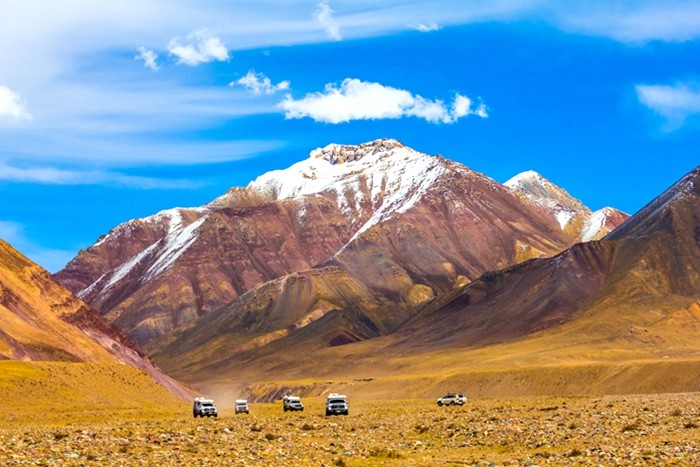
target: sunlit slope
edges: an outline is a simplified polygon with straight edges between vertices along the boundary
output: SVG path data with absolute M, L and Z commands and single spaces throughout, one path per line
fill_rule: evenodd
M 0 239 L 0 354 L 3 358 L 19 360 L 58 360 L 104 362 L 116 362 L 114 358 L 107 350 L 86 334 L 68 322 L 73 317 L 83 313 L 85 306 L 67 290 L 54 283 L 47 272 L 21 255 L 8 244 Z
M 143 352 L 128 336 L 77 299 L 68 290 L 56 283 L 46 271 L 26 258 L 5 242 L 0 239 L 0 359 L 31 361 L 60 361 L 102 363 L 121 363 L 145 370 L 155 380 L 182 398 L 190 398 L 192 391 L 164 374 L 150 362 Z
M 137 418 L 140 412 L 173 411 L 179 409 L 187 410 L 188 406 L 181 400 L 156 383 L 146 372 L 127 365 L 97 363 L 0 361 L 0 419 L 6 422 L 56 423 L 69 420 L 93 423 L 102 421 L 110 414 L 121 412 Z

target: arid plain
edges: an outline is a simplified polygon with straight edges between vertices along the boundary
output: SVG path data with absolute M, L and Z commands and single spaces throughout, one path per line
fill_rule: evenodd
M 234 415 L 230 409 L 223 410 L 219 418 L 193 419 L 188 404 L 171 405 L 166 409 L 111 408 L 83 409 L 75 419 L 70 411 L 55 411 L 49 419 L 41 422 L 29 412 L 11 414 L 3 409 L 3 427 L 0 431 L 0 455 L 5 465 L 319 465 L 334 466 L 411 465 L 422 466 L 444 465 L 511 466 L 542 465 L 698 465 L 700 461 L 700 394 L 667 395 L 567 398 L 524 398 L 472 399 L 463 407 L 438 407 L 433 400 L 350 402 L 350 416 L 324 417 L 321 398 L 307 399 L 305 412 L 283 413 L 281 403 L 251 404 L 251 415 Z
M 219 418 L 193 419 L 190 404 L 177 398 L 153 383 L 146 373 L 125 365 L 3 362 L 0 374 L 0 394 L 5 402 L 0 409 L 0 455 L 3 465 L 280 465 L 350 466 L 395 465 L 431 466 L 436 465 L 698 465 L 700 461 L 700 393 L 571 397 L 472 397 L 461 407 L 438 407 L 434 398 L 404 400 L 368 399 L 360 385 L 347 391 L 350 404 L 350 416 L 325 417 L 322 397 L 304 397 L 305 411 L 283 413 L 281 402 L 251 403 L 249 415 L 235 415 L 230 407 L 238 394 L 221 395 L 216 401 L 221 410 Z

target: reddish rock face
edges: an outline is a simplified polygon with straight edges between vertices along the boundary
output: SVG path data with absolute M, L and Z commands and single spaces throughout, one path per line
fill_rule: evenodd
M 323 273 L 330 265 L 353 285 L 352 300 L 334 295 L 329 299 L 335 308 L 370 313 L 355 302 L 390 305 L 393 313 L 385 313 L 357 336 L 364 338 L 390 331 L 435 297 L 488 271 L 501 269 L 530 258 L 555 255 L 581 237 L 582 220 L 574 232 L 562 228 L 550 208 L 459 164 L 416 152 L 392 140 L 380 140 L 358 146 L 333 145 L 313 151 L 308 159 L 285 170 L 266 173 L 245 188 L 236 188 L 202 208 L 171 210 L 120 225 L 93 246 L 82 252 L 54 277 L 142 344 L 220 308 L 237 309 L 239 296 L 294 272 L 313 276 L 313 283 L 324 280 Z M 267 333 L 292 325 L 313 311 L 318 298 L 311 294 L 300 303 L 289 303 L 285 317 L 266 328 Z M 303 296 L 286 281 L 278 282 L 270 300 L 279 301 L 282 296 Z M 350 339 L 340 336 L 334 343 Z

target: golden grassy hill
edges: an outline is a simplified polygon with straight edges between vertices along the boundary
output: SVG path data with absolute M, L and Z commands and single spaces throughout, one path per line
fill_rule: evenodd
M 128 365 L 99 363 L 0 361 L 0 421 L 4 424 L 29 424 L 98 423 L 116 415 L 121 419 L 142 419 L 150 416 L 181 410 L 186 414 L 190 406 L 155 382 L 148 373 Z

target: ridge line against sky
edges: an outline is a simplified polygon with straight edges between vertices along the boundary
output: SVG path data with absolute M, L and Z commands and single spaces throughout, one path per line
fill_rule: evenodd
M 474 1 L 273 1 L 222 3 L 149 0 L 113 2 L 70 0 L 65 2 L 8 0 L 0 21 L 0 185 L 6 205 L 0 212 L 0 235 L 52 271 L 117 223 L 180 204 L 198 206 L 234 185 L 243 185 L 265 170 L 290 166 L 314 148 L 332 142 L 355 144 L 381 137 L 396 138 L 418 150 L 452 158 L 503 182 L 522 170 L 535 169 L 596 209 L 608 204 L 631 212 L 637 209 L 697 163 L 700 74 L 696 60 L 700 35 L 700 2 L 688 1 L 557 2 L 552 0 Z M 94 212 L 101 206 L 104 212 L 85 219 L 78 210 Z M 51 194 L 53 207 L 45 205 L 46 195 Z M 15 199 L 26 199 L 21 207 L 13 205 Z M 571 162 L 582 166 L 572 175 Z

